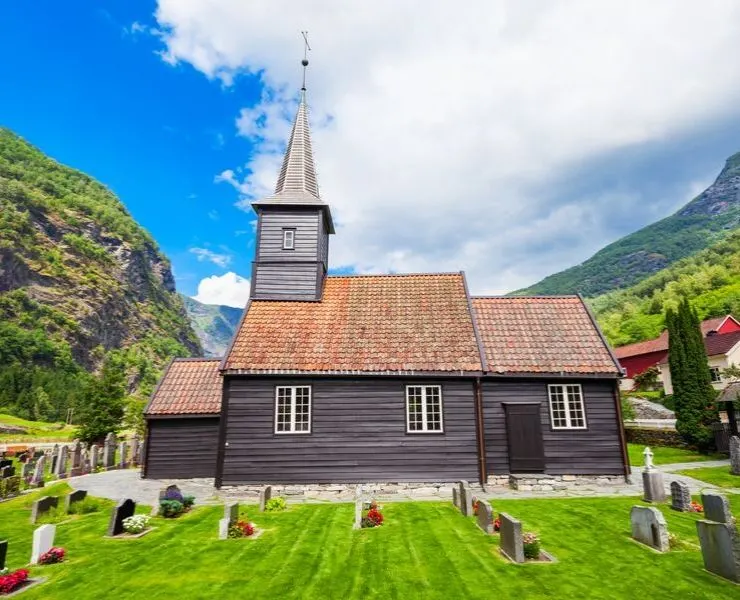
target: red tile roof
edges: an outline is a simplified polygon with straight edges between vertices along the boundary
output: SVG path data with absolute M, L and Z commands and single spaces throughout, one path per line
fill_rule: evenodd
M 665 329 L 657 338 L 618 347 L 615 350 L 615 355 L 620 359 L 656 352 L 668 350 L 669 342 L 668 332 Z M 702 333 L 705 337 L 710 331 L 716 331 L 728 319 L 735 320 L 731 314 L 725 316 L 707 319 L 701 322 L 701 327 Z
M 487 370 L 494 373 L 548 373 L 619 374 L 619 369 L 582 300 L 577 296 L 562 296 L 558 297 L 499 297 L 473 298 L 472 302 L 485 351 Z
M 252 301 L 223 365 L 224 371 L 260 373 L 333 373 L 480 372 L 481 363 L 468 302 L 463 274 L 427 274 L 416 275 L 331 276 L 327 278 L 321 302 Z
M 222 378 L 219 371 L 220 359 L 204 359 L 175 359 L 166 370 L 145 411 L 149 415 L 190 414 L 216 414 L 220 413 L 222 390 Z

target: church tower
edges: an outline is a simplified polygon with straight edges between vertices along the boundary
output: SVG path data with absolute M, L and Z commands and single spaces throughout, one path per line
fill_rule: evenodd
M 256 251 L 252 269 L 251 298 L 257 300 L 320 301 L 328 266 L 328 236 L 335 233 L 330 207 L 320 198 L 313 158 L 305 96 L 305 75 L 300 101 L 274 194 L 264 199 L 251 203 L 258 217 Z M 309 62 L 304 58 L 304 68 Z

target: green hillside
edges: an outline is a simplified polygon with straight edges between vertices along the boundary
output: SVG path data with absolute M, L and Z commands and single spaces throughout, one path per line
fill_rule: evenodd
M 619 288 L 625 288 L 685 257 L 689 256 L 723 238 L 730 231 L 740 226 L 740 152 L 728 159 L 724 168 L 710 187 L 674 214 L 625 237 L 607 246 L 583 263 L 547 277 L 531 287 L 518 291 L 513 294 L 544 294 L 579 293 L 591 297 Z
M 0 128 L 0 411 L 36 420 L 59 420 L 71 408 L 89 373 L 95 371 L 107 355 L 116 354 L 127 366 L 130 393 L 144 396 L 152 389 L 162 366 L 170 357 L 200 354 L 201 349 L 174 286 L 169 261 L 162 255 L 150 235 L 138 225 L 112 192 L 86 175 L 57 163 L 7 129 Z
M 192 326 L 202 345 L 206 356 L 218 357 L 223 356 L 235 332 L 244 310 L 226 306 L 204 304 L 186 296 L 181 296 Z
M 627 289 L 604 294 L 589 301 L 605 334 L 614 346 L 656 337 L 664 328 L 664 312 L 669 307 L 676 308 L 681 297 L 688 297 L 702 319 L 732 313 L 740 316 L 740 229 L 736 229 L 719 242 L 692 256 L 681 260 Z

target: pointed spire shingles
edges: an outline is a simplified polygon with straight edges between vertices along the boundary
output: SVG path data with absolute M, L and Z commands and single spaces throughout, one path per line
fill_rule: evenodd
M 275 190 L 277 196 L 283 195 L 290 196 L 308 193 L 316 198 L 320 199 L 312 152 L 306 104 L 303 99 L 299 105 Z

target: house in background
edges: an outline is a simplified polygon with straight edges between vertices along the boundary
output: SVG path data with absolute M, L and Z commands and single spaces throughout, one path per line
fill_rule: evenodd
M 580 296 L 510 297 L 470 297 L 464 273 L 328 276 L 329 237 L 335 232 L 332 213 L 319 194 L 311 148 L 306 103 L 301 99 L 274 195 L 253 204 L 258 219 L 250 298 L 234 338 L 222 362 L 176 360 L 167 370 L 146 411 L 148 431 L 144 476 L 172 478 L 205 473 L 209 462 L 216 486 L 264 485 L 450 482 L 465 479 L 481 482 L 518 473 L 624 478 L 629 472 L 618 391 L 620 367 Z M 193 455 L 204 443 L 205 450 L 193 466 Z
M 723 390 L 729 383 L 723 379 L 721 372 L 731 365 L 740 365 L 740 329 L 729 333 L 716 333 L 710 332 L 704 339 L 704 344 L 708 360 L 713 387 L 718 390 Z M 673 391 L 667 353 L 666 357 L 659 365 L 661 378 L 666 394 L 672 394 Z
M 665 329 L 659 337 L 653 339 L 617 347 L 614 352 L 625 372 L 626 377 L 621 380 L 620 385 L 623 390 L 631 390 L 634 386 L 634 376 L 643 372 L 650 367 L 659 365 L 667 361 L 669 342 L 668 333 Z M 715 334 L 726 334 L 740 331 L 740 322 L 731 315 L 704 320 L 701 324 L 701 329 L 704 337 Z

